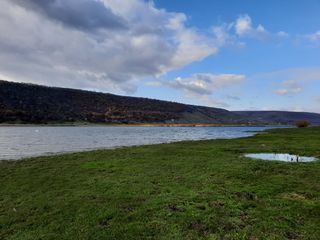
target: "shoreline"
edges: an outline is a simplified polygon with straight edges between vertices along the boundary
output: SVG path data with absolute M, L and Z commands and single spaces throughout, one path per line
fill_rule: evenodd
M 1 124 L 0 122 L 0 127 L 253 127 L 276 126 L 293 126 L 289 124 L 259 124 L 255 125 L 251 124 L 207 124 L 197 123 L 187 124 L 189 123 L 183 124 L 177 124 L 155 123 L 142 123 L 132 124 L 102 123 L 74 123 L 76 124 L 68 123 L 61 123 L 54 124 L 56 123 L 40 124 L 28 124 L 30 123 L 22 124 L 19 123 L 15 124 L 16 123 L 11 124 L 5 123 Z

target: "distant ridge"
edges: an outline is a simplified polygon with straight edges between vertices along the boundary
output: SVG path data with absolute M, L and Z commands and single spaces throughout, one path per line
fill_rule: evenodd
M 242 115 L 244 118 L 249 119 L 254 119 L 258 121 L 271 122 L 286 122 L 292 124 L 296 122 L 298 120 L 307 120 L 312 123 L 317 125 L 320 124 L 320 117 L 319 119 L 320 114 L 307 112 L 301 112 L 279 111 L 234 111 L 234 113 Z
M 49 87 L 31 84 L 19 83 L 11 82 L 0 80 L 0 123 L 50 123 L 81 122 L 104 123 L 151 123 L 184 124 L 291 124 L 298 120 L 304 119 L 316 124 L 320 124 L 320 114 L 312 113 L 277 112 L 273 111 L 268 112 L 254 111 L 255 112 L 241 111 L 233 112 L 224 109 L 190 105 L 172 102 L 143 98 L 120 96 L 111 94 L 64 88 Z

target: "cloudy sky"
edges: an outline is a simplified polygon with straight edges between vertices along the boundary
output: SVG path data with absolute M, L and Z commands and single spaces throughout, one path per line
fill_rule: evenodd
M 151 1 L 133 0 L 0 0 L 0 79 L 54 86 L 77 88 L 134 96 L 139 96 L 216 107 L 222 107 L 231 110 L 287 110 L 320 112 L 320 0 L 272 0 L 268 1 L 260 0 L 200 0 L 157 0 Z

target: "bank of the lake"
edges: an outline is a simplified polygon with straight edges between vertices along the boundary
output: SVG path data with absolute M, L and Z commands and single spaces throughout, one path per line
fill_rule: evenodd
M 267 130 L 267 134 L 261 134 L 251 137 L 233 139 L 175 143 L 114 149 L 28 159 L 24 161 L 0 161 L 0 239 L 317 239 L 320 235 L 320 162 L 304 163 L 291 163 L 255 160 L 244 158 L 243 153 L 271 152 L 288 153 L 310 156 L 320 157 L 320 127 L 303 129 L 281 129 Z

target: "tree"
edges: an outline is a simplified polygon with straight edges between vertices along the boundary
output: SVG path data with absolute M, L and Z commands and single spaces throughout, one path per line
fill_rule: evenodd
M 299 128 L 304 128 L 309 126 L 310 124 L 310 122 L 306 120 L 300 120 L 296 122 L 296 126 Z

